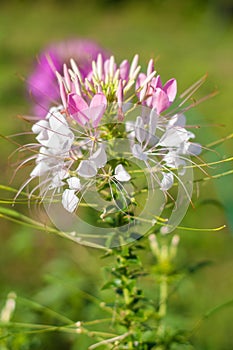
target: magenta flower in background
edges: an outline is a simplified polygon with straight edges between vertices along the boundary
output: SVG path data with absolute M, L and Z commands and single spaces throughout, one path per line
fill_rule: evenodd
M 58 100 L 60 95 L 59 89 L 57 85 L 57 80 L 55 71 L 62 73 L 64 63 L 69 64 L 70 59 L 73 58 L 78 63 L 79 69 L 83 79 L 89 74 L 92 69 L 92 61 L 97 59 L 98 54 L 101 53 L 104 59 L 110 56 L 106 51 L 93 41 L 80 39 L 72 39 L 56 43 L 48 47 L 39 55 L 38 62 L 33 72 L 27 81 L 27 89 L 33 102 L 33 113 L 40 118 L 44 118 L 52 104 Z

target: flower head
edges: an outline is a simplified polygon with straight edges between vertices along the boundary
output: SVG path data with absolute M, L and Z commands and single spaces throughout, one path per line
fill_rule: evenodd
M 49 212 L 55 198 L 59 203 L 61 209 L 70 215 L 77 213 L 82 205 L 88 205 L 98 211 L 99 220 L 110 222 L 116 226 L 116 212 L 121 213 L 122 221 L 132 229 L 144 222 L 152 222 L 161 212 L 169 198 L 174 202 L 174 212 L 180 217 L 172 222 L 174 226 L 183 215 L 176 207 L 186 208 L 191 199 L 190 174 L 189 165 L 193 163 L 189 156 L 199 156 L 202 147 L 193 141 L 195 135 L 187 129 L 185 117 L 181 111 L 166 113 L 166 109 L 172 105 L 176 95 L 176 79 L 171 79 L 163 86 L 160 76 L 155 73 L 153 60 L 149 61 L 146 73 L 139 73 L 138 54 L 131 61 L 125 60 L 117 65 L 114 57 L 106 58 L 100 53 L 92 63 L 92 68 L 85 77 L 78 63 L 71 59 L 70 68 L 64 63 L 62 72 L 56 72 L 60 96 L 60 106 L 51 108 L 44 119 L 39 121 L 32 126 L 32 131 L 36 138 L 39 151 L 35 157 L 35 165 L 26 184 L 36 178 L 40 178 L 40 184 L 34 188 L 33 192 L 39 188 L 42 198 L 49 198 Z M 178 190 L 178 205 L 174 198 L 174 187 Z M 149 199 L 143 198 L 145 192 Z M 143 220 L 139 220 L 142 212 Z

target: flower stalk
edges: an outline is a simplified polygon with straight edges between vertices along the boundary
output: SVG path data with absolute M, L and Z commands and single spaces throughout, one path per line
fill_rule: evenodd
M 167 276 L 165 275 L 163 276 L 161 276 L 160 285 L 159 307 L 158 314 L 160 324 L 158 330 L 158 335 L 164 335 L 165 329 L 165 320 L 167 309 L 167 305 L 168 289 L 168 285 Z
M 82 72 L 79 62 L 71 59 L 69 67 L 65 62 L 62 70 L 55 72 L 60 93 L 60 100 L 57 107 L 53 107 L 31 127 L 37 143 L 26 145 L 24 149 L 33 151 L 32 155 L 24 160 L 18 169 L 34 161 L 35 165 L 26 181 L 17 192 L 15 199 L 24 193 L 24 189 L 35 180 L 40 181 L 29 194 L 29 200 L 34 198 L 37 190 L 47 213 L 57 228 L 61 235 L 81 244 L 104 249 L 107 257 L 114 258 L 113 266 L 107 270 L 109 277 L 103 288 L 114 292 L 115 304 L 106 307 L 112 312 L 112 322 L 109 328 L 115 332 L 90 331 L 81 325 L 77 327 L 77 332 L 95 338 L 98 342 L 90 346 L 89 350 L 100 347 L 104 349 L 153 350 L 167 350 L 184 339 L 175 331 L 171 332 L 167 322 L 168 298 L 171 284 L 176 280 L 176 271 L 174 267 L 179 237 L 166 235 L 175 229 L 182 220 L 191 201 L 193 178 L 192 168 L 198 165 L 190 158 L 194 155 L 199 161 L 202 148 L 200 144 L 193 142 L 195 135 L 189 130 L 183 113 L 187 108 L 180 108 L 197 89 L 199 83 L 188 90 L 188 95 L 178 107 L 170 108 L 175 100 L 177 92 L 177 81 L 173 78 L 164 83 L 155 70 L 153 60 L 149 61 L 146 73 L 140 72 L 141 68 L 138 64 L 139 56 L 135 55 L 131 62 L 124 60 L 118 66 L 113 55 L 107 59 L 104 54 L 99 53 L 92 63 L 87 75 Z M 141 279 L 147 275 L 155 277 L 158 291 L 155 298 L 141 287 Z M 140 258 L 140 251 L 147 249 L 148 239 L 153 260 L 152 273 L 144 268 Z M 162 227 L 157 236 L 153 234 L 157 221 Z M 29 225 L 34 223 L 24 220 Z

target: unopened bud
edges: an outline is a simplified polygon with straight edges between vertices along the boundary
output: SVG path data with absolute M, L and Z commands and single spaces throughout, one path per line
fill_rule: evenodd
M 16 303 L 15 298 L 16 300 L 16 294 L 14 292 L 10 292 L 7 297 L 7 300 L 4 307 L 3 308 L 1 312 L 0 319 L 3 322 L 9 322 L 13 313 L 15 309 Z
M 171 241 L 170 250 L 170 258 L 173 259 L 176 257 L 178 244 L 179 244 L 180 238 L 178 235 L 174 235 Z
M 160 250 L 157 239 L 155 234 L 151 234 L 149 237 L 149 241 L 151 249 L 152 252 L 154 256 L 158 258 L 160 254 Z

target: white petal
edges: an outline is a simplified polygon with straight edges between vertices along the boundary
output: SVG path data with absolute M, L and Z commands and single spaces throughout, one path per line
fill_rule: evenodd
M 142 147 L 138 144 L 134 144 L 132 148 L 132 152 L 134 157 L 144 161 L 148 160 L 147 159 L 147 154 L 143 152 Z
M 177 156 L 175 152 L 169 152 L 163 157 L 163 161 L 167 164 L 166 165 L 170 167 L 175 167 L 175 163 L 176 159 Z
M 183 142 L 187 141 L 190 137 L 189 133 L 186 129 L 182 128 L 169 128 L 161 138 L 159 144 L 160 146 L 167 147 L 174 147 L 176 148 L 180 146 Z
M 163 176 L 163 178 L 160 185 L 162 186 L 160 188 L 164 191 L 165 191 L 169 190 L 172 186 L 174 181 L 174 177 L 172 173 L 166 173 L 162 172 Z
M 55 130 L 51 130 L 45 131 L 48 133 L 46 134 L 41 132 L 36 138 L 42 145 L 52 149 L 54 150 L 56 154 L 60 155 L 61 153 L 62 152 L 69 151 L 73 143 L 74 137 L 73 133 L 67 128 L 62 130 L 62 126 L 60 129 L 53 131 Z
M 141 116 L 138 116 L 136 120 L 135 127 L 135 135 L 138 141 L 141 143 L 145 140 L 146 134 L 145 128 L 143 120 Z
M 68 171 L 66 170 L 68 169 L 60 169 L 58 173 L 61 180 L 62 180 L 66 179 L 69 175 Z
M 68 151 L 70 150 L 74 140 L 74 136 L 72 132 L 69 131 L 65 137 L 60 138 L 61 146 L 60 144 L 60 149 L 64 152 Z
M 49 120 L 50 129 L 55 131 L 63 128 L 64 130 L 68 130 L 69 128 L 65 119 L 62 114 L 58 114 L 60 115 L 53 115 Z
M 52 170 L 54 170 L 51 178 L 51 182 L 49 186 L 50 189 L 59 188 L 66 184 L 65 183 L 65 182 L 61 180 L 64 180 L 69 175 L 68 171 L 65 169 L 59 167 L 63 165 L 58 165 L 57 167 Z
M 182 154 L 191 155 L 199 155 L 201 153 L 202 149 L 201 145 L 197 143 L 185 142 L 183 145 L 182 149 L 181 147 L 181 152 Z
M 158 137 L 154 135 L 155 136 L 152 135 L 149 139 L 148 144 L 150 147 L 154 147 L 158 142 L 159 141 Z
M 101 145 L 98 149 L 89 159 L 94 162 L 97 168 L 102 168 L 107 162 L 107 158 L 105 150 L 103 145 Z
M 97 173 L 97 169 L 96 165 L 93 161 L 89 160 L 84 160 L 82 161 L 81 161 L 77 169 L 77 171 L 78 175 L 85 178 L 89 178 L 94 177 Z
M 150 138 L 153 134 L 153 137 L 157 126 L 158 116 L 156 112 L 156 110 L 152 109 L 152 110 L 149 117 L 149 131 L 148 129 L 150 136 L 149 134 Z
M 57 106 L 55 107 L 51 107 L 48 113 L 49 114 L 47 114 L 45 119 L 48 119 L 52 116 L 50 115 L 54 115 L 56 113 L 61 113 L 59 112 L 65 108 L 62 106 Z
M 196 143 L 190 143 L 188 150 L 189 154 L 192 155 L 199 155 L 202 151 L 202 146 L 200 144 Z
M 49 122 L 51 129 L 55 130 L 61 126 L 61 125 L 66 126 L 68 126 L 66 119 L 63 114 L 60 113 L 60 111 L 52 111 L 52 109 L 51 109 L 47 119 L 49 120 Z
M 48 160 L 49 158 L 47 157 L 51 157 L 51 153 L 49 151 L 46 147 L 42 146 L 41 148 L 40 146 L 39 152 L 37 156 L 36 162 L 39 163 L 37 162 Z
M 172 116 L 168 123 L 168 126 L 175 127 L 173 126 L 185 127 L 186 121 L 186 117 L 184 115 L 180 114 L 174 114 L 176 115 Z
M 42 161 L 38 163 L 35 167 L 30 174 L 30 177 L 38 177 L 43 175 L 50 170 L 50 167 L 44 162 Z
M 80 179 L 76 177 L 72 177 L 68 179 L 67 182 L 69 186 L 70 189 L 73 190 L 80 190 L 81 188 L 81 186 Z
M 59 147 L 59 139 L 54 132 L 45 131 L 40 133 L 39 134 L 36 138 L 38 142 L 42 145 L 46 147 L 53 148 L 55 149 Z
M 79 199 L 75 194 L 75 190 L 66 189 L 63 193 L 62 198 L 62 204 L 65 209 L 71 213 L 74 212 L 77 207 L 79 200 Z
M 32 126 L 32 130 L 34 134 L 39 134 L 40 132 L 49 128 L 49 123 L 45 120 L 41 120 L 39 121 Z
M 36 138 L 39 143 L 44 146 L 46 146 L 49 139 L 48 132 L 48 130 L 44 129 L 40 131 Z
M 49 189 L 53 189 L 62 187 L 65 184 L 61 179 L 59 175 L 60 174 L 54 174 L 56 175 L 52 177 L 51 180 L 50 184 L 49 185 Z
M 131 121 L 126 121 L 125 124 L 125 128 L 128 138 L 132 140 L 133 139 L 135 138 L 135 123 Z
M 130 180 L 131 178 L 130 174 L 126 171 L 122 164 L 118 164 L 120 165 L 117 165 L 115 169 L 115 173 L 114 177 L 119 181 L 122 182 L 126 182 Z
M 177 168 L 177 169 L 182 167 L 186 164 L 185 160 L 184 160 L 180 158 L 178 153 L 174 152 L 168 152 L 164 157 L 163 159 L 168 167 L 172 167 Z
M 62 150 L 69 150 L 72 144 L 74 139 L 74 135 L 72 131 L 70 129 L 65 118 L 56 108 L 54 112 L 52 112 L 52 108 L 49 113 L 46 117 L 49 123 L 49 126 L 47 130 L 47 134 L 38 135 L 37 140 L 44 146 L 56 149 L 58 153 Z

